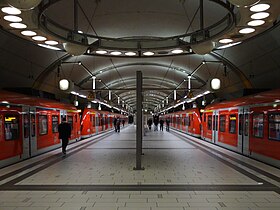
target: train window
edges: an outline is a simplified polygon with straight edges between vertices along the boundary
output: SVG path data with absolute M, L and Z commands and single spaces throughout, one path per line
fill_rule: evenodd
M 229 122 L 229 131 L 230 133 L 235 134 L 236 132 L 236 115 L 230 115 Z
M 212 130 L 212 115 L 208 115 L 208 123 L 207 124 L 208 130 Z
M 243 133 L 244 121 L 243 114 L 239 114 L 239 135 L 242 135 Z
M 47 115 L 39 115 L 39 134 L 42 135 L 46 135 L 48 132 L 48 124 Z
M 72 131 L 73 129 L 73 116 L 68 116 L 68 123 L 70 124 L 71 128 Z
M 220 132 L 225 132 L 226 124 L 225 126 L 226 122 L 226 116 L 225 115 L 221 115 L 219 116 L 220 120 L 219 118 L 219 124 Z
M 58 115 L 54 115 L 53 117 L 52 115 L 52 131 L 53 133 L 57 133 L 58 131 L 58 119 L 59 119 Z
M 95 127 L 95 115 L 92 115 L 92 126 Z
M 276 113 L 278 114 L 269 114 L 269 139 L 273 140 L 277 140 L 280 141 L 280 113 Z
M 218 130 L 218 115 L 216 115 L 215 118 L 215 123 L 214 121 L 215 129 L 217 132 Z
M 6 114 L 4 123 L 5 131 L 5 139 L 8 140 L 15 140 L 19 138 L 19 116 L 13 115 L 7 115 Z
M 28 114 L 24 114 L 23 116 L 24 120 L 24 138 L 28 138 L 29 136 L 29 119 Z
M 35 115 L 36 114 L 31 114 L 31 136 L 34 137 L 35 137 L 36 131 Z
M 255 137 L 262 138 L 263 136 L 263 129 L 264 125 L 263 127 L 264 121 L 264 114 L 254 114 L 253 117 L 253 136 Z
M 206 114 L 203 114 L 204 118 L 204 122 L 206 122 Z

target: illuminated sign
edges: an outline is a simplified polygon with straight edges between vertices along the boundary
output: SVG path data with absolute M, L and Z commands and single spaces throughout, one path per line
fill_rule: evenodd
M 16 120 L 16 117 L 5 117 L 5 122 L 13 122 L 11 121 Z

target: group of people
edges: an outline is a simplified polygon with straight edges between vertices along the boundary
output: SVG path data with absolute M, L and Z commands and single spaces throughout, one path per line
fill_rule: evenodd
M 66 117 L 62 117 L 62 122 L 58 125 L 59 139 L 63 140 L 62 141 L 62 152 L 65 157 L 66 154 L 66 148 L 68 144 L 70 136 L 71 136 L 71 125 L 66 121 Z M 120 132 L 120 123 L 122 122 L 123 128 L 125 124 L 125 122 L 124 118 L 122 121 L 121 120 L 120 118 L 114 118 L 114 124 L 115 132 Z
M 123 118 L 121 122 L 121 120 L 118 116 L 118 118 L 114 118 L 114 122 L 113 122 L 115 130 L 115 132 L 120 132 L 120 125 L 122 121 L 123 128 L 125 124 L 125 120 Z
M 160 124 L 160 131 L 163 131 L 164 120 L 162 119 L 163 118 L 159 119 L 159 116 L 154 116 L 154 117 L 153 121 L 150 117 L 147 122 L 147 124 L 150 131 L 152 129 L 152 125 L 154 122 L 154 131 L 158 131 L 158 124 Z M 169 131 L 169 127 L 170 121 L 168 117 L 165 121 L 166 125 L 166 131 Z

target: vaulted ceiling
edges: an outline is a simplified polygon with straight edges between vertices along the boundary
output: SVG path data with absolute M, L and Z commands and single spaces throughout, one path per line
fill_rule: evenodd
M 280 2 L 271 0 L 261 0 L 258 4 L 265 3 L 270 5 L 268 11 L 269 17 L 265 18 L 265 24 L 255 27 L 255 32 L 248 34 L 240 34 L 239 30 L 245 28 L 253 13 L 249 7 L 236 7 L 226 1 L 210 0 L 201 1 L 197 0 L 156 0 L 152 1 L 144 0 L 139 1 L 135 0 L 94 0 L 54 0 L 50 1 L 42 1 L 39 6 L 32 10 L 22 10 L 21 17 L 29 29 L 50 40 L 58 41 L 57 51 L 38 46 L 45 41 L 37 41 L 20 33 L 25 29 L 11 28 L 8 21 L 4 20 L 5 13 L 0 11 L 0 50 L 0 87 L 29 87 L 53 93 L 60 97 L 62 92 L 58 87 L 59 80 L 63 78 L 73 81 L 74 85 L 74 90 L 80 94 L 88 95 L 92 88 L 92 75 L 96 76 L 96 88 L 100 93 L 101 101 L 108 100 L 108 92 L 112 91 L 112 104 L 118 106 L 118 97 L 134 111 L 136 106 L 136 72 L 141 71 L 143 75 L 144 101 L 144 108 L 154 111 L 156 107 L 164 108 L 174 104 L 173 91 L 177 88 L 177 99 L 181 101 L 187 100 L 185 97 L 188 92 L 188 76 L 191 76 L 191 91 L 194 97 L 210 89 L 209 82 L 211 78 L 219 78 L 222 82 L 221 90 L 213 91 L 215 96 L 228 99 L 242 95 L 242 90 L 246 88 L 273 88 L 280 87 L 278 81 L 279 75 L 280 36 L 279 24 Z M 73 56 L 64 50 L 63 43 L 69 43 L 84 47 L 84 54 Z M 210 41 L 215 43 L 214 49 L 209 53 L 201 55 L 194 53 L 196 46 Z M 220 48 L 225 45 L 218 42 L 224 38 L 229 38 L 238 45 L 226 48 Z M 7 0 L 2 0 L 0 4 L 1 8 L 7 6 Z M 182 53 L 176 54 L 171 52 L 176 49 L 181 49 Z M 149 51 L 155 53 L 149 57 L 144 54 Z M 119 51 L 121 55 L 111 55 L 115 51 Z M 106 54 L 98 54 L 100 50 L 106 51 Z M 124 53 L 128 52 L 136 53 L 129 56 Z M 203 10 L 201 5 L 203 1 Z

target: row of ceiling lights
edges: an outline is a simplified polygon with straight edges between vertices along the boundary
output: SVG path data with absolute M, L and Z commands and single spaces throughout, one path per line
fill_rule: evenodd
M 21 13 L 22 12 L 18 9 L 13 7 L 4 7 L 0 10 L 4 13 L 9 14 L 5 16 L 4 15 L 4 20 L 5 20 L 12 23 L 8 24 L 10 25 L 10 27 L 18 29 L 26 29 L 27 27 L 27 25 L 23 23 L 20 22 L 22 22 L 22 18 L 16 15 L 20 15 Z M 39 42 L 43 42 L 47 45 L 44 45 L 40 43 L 38 45 L 52 49 L 57 50 L 61 50 L 58 48 L 52 46 L 54 46 L 58 44 L 58 41 L 52 40 L 47 40 L 47 38 L 43 36 L 37 35 L 37 33 L 33 31 L 29 30 L 25 30 L 21 31 L 21 34 L 25 36 L 30 37 L 34 40 Z
M 266 22 L 262 19 L 268 18 L 270 14 L 267 12 L 263 12 L 270 8 L 270 5 L 268 4 L 257 4 L 250 7 L 250 11 L 255 13 L 251 15 L 251 19 L 253 19 L 247 23 L 248 26 L 252 26 L 250 27 L 246 27 L 239 30 L 239 33 L 242 34 L 249 34 L 255 32 L 256 29 L 251 27 L 255 27 L 263 25 Z M 224 39 L 219 40 L 219 43 L 224 44 L 228 44 L 233 42 L 233 39 L 228 38 L 224 38 Z
M 96 54 L 100 54 L 103 55 L 108 54 L 116 56 L 122 55 L 123 53 L 119 51 L 115 51 L 109 52 L 105 50 L 99 50 L 95 51 Z M 174 49 L 176 50 L 172 50 L 171 53 L 174 54 L 179 54 L 185 52 L 181 49 Z M 143 55 L 147 56 L 151 56 L 155 54 L 156 53 L 149 51 L 145 51 L 147 52 L 143 52 Z M 138 54 L 135 52 L 125 52 L 124 54 L 128 56 L 134 56 Z

